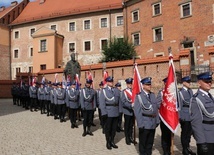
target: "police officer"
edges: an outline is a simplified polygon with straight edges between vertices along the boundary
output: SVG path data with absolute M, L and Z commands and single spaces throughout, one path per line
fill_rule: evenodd
M 161 121 L 160 121 L 161 137 L 161 144 L 163 151 L 163 155 L 169 155 L 171 154 L 170 150 L 171 146 L 171 132 L 169 128 Z M 161 103 L 162 105 L 163 98 L 163 94 L 164 88 L 162 89 L 158 92 L 157 99 L 158 108 L 160 108 Z M 164 83 L 164 87 L 166 83 L 168 78 L 167 77 L 162 80 Z
M 47 83 L 47 87 L 46 85 L 44 89 L 45 93 L 45 106 L 47 110 L 47 116 L 48 116 L 53 113 L 52 112 L 51 95 L 51 91 L 52 89 L 51 85 L 51 81 L 48 81 Z
M 192 127 L 193 133 L 193 135 L 196 141 L 197 145 L 197 154 L 200 155 L 213 155 L 214 149 L 214 101 L 213 97 L 209 92 L 211 88 L 212 84 L 212 73 L 208 72 L 203 72 L 205 73 L 202 73 L 197 76 L 199 88 L 197 92 L 193 95 L 192 99 L 190 102 L 190 119 Z
M 51 105 L 52 103 L 53 110 L 52 108 L 53 111 L 52 112 L 55 120 L 60 118 L 58 117 L 57 104 L 57 100 L 56 95 L 57 83 L 53 83 L 52 85 L 52 89 L 50 93 Z
M 123 132 L 124 131 L 122 127 L 122 118 L 123 116 L 122 103 L 120 104 L 121 106 L 119 107 L 120 109 L 120 113 L 119 114 L 118 121 L 117 132 Z M 119 90 L 120 94 L 121 95 L 122 95 L 122 91 L 121 84 L 122 83 L 118 82 L 115 84 L 115 88 L 117 88 Z
M 76 124 L 77 116 L 77 110 L 79 106 L 79 92 L 80 94 L 79 90 L 76 90 L 76 83 L 74 80 L 71 84 L 70 88 L 67 90 L 66 95 L 66 104 L 69 109 L 69 112 L 70 116 L 69 116 L 71 124 L 71 128 L 78 128 L 78 125 Z
M 29 92 L 31 101 L 30 105 L 30 109 L 32 113 L 33 111 L 33 107 L 35 112 L 36 110 L 37 112 L 37 107 L 38 109 L 37 104 L 37 89 L 35 81 L 32 85 L 31 87 L 30 85 Z
M 23 100 L 23 106 L 25 109 L 29 109 L 29 100 L 30 102 L 29 93 L 29 87 L 28 83 L 23 82 L 22 88 Z
M 38 89 L 38 94 L 37 92 L 40 107 L 41 113 L 42 114 L 46 113 L 45 112 L 45 94 L 44 83 L 40 83 L 40 87 Z
M 158 110 L 157 101 L 154 93 L 151 92 L 151 82 L 152 78 L 151 77 L 147 77 L 143 79 L 142 78 L 141 82 L 143 85 L 143 90 L 136 96 L 134 104 L 134 112 L 136 117 L 137 125 L 139 129 L 139 149 L 140 155 L 151 155 L 152 153 L 152 148 L 154 141 L 155 131 L 158 124 Z
M 80 99 L 81 107 L 83 111 L 83 119 L 84 117 L 83 124 L 83 132 L 82 136 L 85 137 L 87 134 L 93 136 L 93 134 L 90 129 L 93 119 L 93 112 L 96 106 L 96 92 L 92 87 L 91 89 L 91 85 L 93 81 L 94 80 L 88 79 L 86 79 L 86 83 L 84 88 L 81 91 L 80 95 Z M 87 132 L 86 130 L 87 127 Z
M 13 105 L 16 105 L 16 93 L 15 95 L 16 91 L 15 88 L 16 90 L 16 83 L 14 81 L 13 84 L 11 88 L 11 94 L 13 98 Z
M 113 146 L 113 148 L 117 148 L 119 147 L 115 144 L 114 140 L 116 133 L 118 122 L 119 111 L 120 97 L 120 91 L 117 89 L 113 88 L 113 77 L 110 76 L 105 79 L 105 80 L 107 83 L 107 87 L 103 88 L 103 89 L 101 92 L 99 100 L 102 117 L 106 118 L 105 133 L 106 141 L 106 145 L 107 149 L 111 150 Z
M 66 108 L 65 99 L 66 95 L 66 91 L 62 86 L 62 82 L 60 82 L 57 84 L 58 88 L 56 90 L 57 108 L 58 110 L 57 109 L 59 116 L 60 122 L 63 123 L 61 122 L 66 122 L 65 118 Z
M 182 153 L 184 154 L 182 155 L 187 155 L 191 154 L 192 155 L 197 155 L 189 148 L 190 138 L 191 140 L 192 130 L 190 120 L 189 108 L 190 100 L 193 95 L 193 92 L 191 88 L 190 87 L 191 78 L 188 76 L 186 76 L 181 79 L 183 86 L 180 90 L 179 93 L 179 100 L 180 106 L 179 117 L 181 128 L 181 142 L 183 149 Z
M 132 107 L 132 84 L 133 78 L 128 78 L 124 81 L 126 82 L 127 88 L 125 88 L 122 92 L 121 102 L 122 102 L 124 118 L 124 122 L 125 138 L 126 144 L 129 145 L 132 143 L 134 143 L 133 136 L 132 138 L 133 133 L 134 117 L 134 113 Z
M 96 105 L 98 108 L 98 117 L 99 115 L 100 124 L 103 130 L 104 125 L 103 127 L 103 124 L 105 122 L 102 121 L 101 108 L 100 110 L 99 98 L 101 91 L 102 90 L 104 86 L 103 81 L 101 81 L 99 85 L 99 89 L 96 90 L 96 101 L 97 101 Z M 104 130 L 103 131 L 104 133 Z

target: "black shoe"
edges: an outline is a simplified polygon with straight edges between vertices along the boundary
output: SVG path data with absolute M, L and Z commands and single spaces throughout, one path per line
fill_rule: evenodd
M 86 132 L 83 132 L 82 136 L 84 137 L 88 134 Z
M 129 138 L 130 143 L 134 143 L 133 144 L 135 143 L 132 137 Z
M 63 121 L 63 119 L 60 119 L 61 124 Z
M 127 137 L 126 139 L 126 143 L 127 145 L 131 145 L 131 143 L 129 139 Z
M 125 130 L 121 128 L 123 127 L 119 127 L 120 132 L 123 132 Z
M 30 111 L 33 112 L 32 108 Z
M 106 144 L 106 148 L 109 150 L 113 149 L 112 148 L 110 143 L 108 141 Z
M 80 117 L 79 120 L 80 121 L 82 121 Z
M 90 130 L 86 132 L 88 133 L 86 134 L 93 136 L 93 134 Z
M 73 127 L 78 128 L 78 125 L 76 124 L 73 125 L 75 126 Z
M 97 126 L 93 123 L 90 125 L 95 126 Z
M 112 140 L 111 145 L 112 147 L 117 149 L 118 147 Z
M 188 146 L 187 149 L 187 150 L 190 155 L 196 155 L 196 153 L 192 151 Z
M 71 128 L 74 128 L 75 127 L 73 123 L 71 126 Z
M 47 118 L 49 115 L 50 114 L 47 114 Z

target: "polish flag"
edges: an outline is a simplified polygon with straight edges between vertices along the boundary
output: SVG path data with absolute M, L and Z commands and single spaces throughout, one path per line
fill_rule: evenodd
M 87 71 L 87 79 L 93 80 L 93 77 L 91 72 L 89 71 Z M 93 89 L 94 86 L 93 85 L 93 81 L 91 86 Z
M 103 84 L 105 88 L 106 84 L 106 81 L 105 80 L 108 76 L 108 72 L 106 71 L 104 71 L 103 78 Z
M 177 87 L 175 71 L 174 67 L 172 54 L 170 52 L 169 59 L 169 67 L 168 78 L 166 83 L 165 88 L 163 91 L 163 100 L 159 110 L 159 115 L 164 124 L 174 133 L 176 132 L 179 123 L 178 110 L 178 99 L 177 95 L 178 95 L 177 91 Z
M 55 73 L 55 83 L 56 83 L 60 82 L 58 80 L 58 75 L 59 74 Z
M 133 86 L 132 93 L 132 103 L 134 103 L 136 95 L 140 93 L 142 89 L 142 86 L 140 80 L 141 82 L 141 78 L 137 67 L 137 64 L 135 64 L 134 69 L 133 81 L 132 88 Z
M 75 77 L 76 85 L 76 90 L 79 90 L 80 88 L 80 86 L 79 77 L 77 73 Z

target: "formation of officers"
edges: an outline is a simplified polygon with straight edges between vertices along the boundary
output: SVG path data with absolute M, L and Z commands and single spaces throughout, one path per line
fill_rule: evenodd
M 163 151 L 163 155 L 170 155 L 172 150 L 170 150 L 171 146 L 171 132 L 165 124 L 160 120 L 158 110 L 162 101 L 163 89 L 158 92 L 157 96 L 151 91 L 152 85 L 152 77 L 147 77 L 141 80 L 142 86 L 142 91 L 135 96 L 134 104 L 132 100 L 132 86 L 133 78 L 127 78 L 125 81 L 127 87 L 121 91 L 121 83 L 114 84 L 114 78 L 110 76 L 105 79 L 106 83 L 104 88 L 102 80 L 99 85 L 100 88 L 96 90 L 92 88 L 93 79 L 86 79 L 85 86 L 84 88 L 77 89 L 75 80 L 69 83 L 65 89 L 62 87 L 62 83 L 52 83 L 49 81 L 46 83 L 35 83 L 31 86 L 24 82 L 21 87 L 17 84 L 14 84 L 11 90 L 13 97 L 13 104 L 29 109 L 33 112 L 40 110 L 42 114 L 46 114 L 60 120 L 60 122 L 65 122 L 65 116 L 67 112 L 71 123 L 71 128 L 78 128 L 77 120 L 81 121 L 80 116 L 81 114 L 83 118 L 83 131 L 82 136 L 85 137 L 87 135 L 94 136 L 90 127 L 95 125 L 93 122 L 95 109 L 98 109 L 99 118 L 102 131 L 105 136 L 107 149 L 118 148 L 114 140 L 117 132 L 124 131 L 125 139 L 125 143 L 128 145 L 135 144 L 135 139 L 133 136 L 134 123 L 136 118 L 139 135 L 139 155 L 151 155 L 153 146 L 156 128 L 160 125 L 161 133 L 161 144 Z M 212 75 L 209 71 L 198 75 L 198 91 L 194 94 L 190 87 L 191 80 L 189 76 L 183 77 L 182 80 L 182 87 L 179 91 L 178 96 L 180 106 L 179 110 L 179 114 L 181 130 L 182 155 L 196 155 L 190 148 L 190 141 L 192 134 L 197 144 L 197 155 L 209 155 L 213 154 L 214 150 L 214 100 L 212 96 L 209 92 L 212 84 Z M 124 116 L 124 130 L 122 128 L 122 116 Z M 163 79 L 163 83 L 166 84 L 167 78 Z

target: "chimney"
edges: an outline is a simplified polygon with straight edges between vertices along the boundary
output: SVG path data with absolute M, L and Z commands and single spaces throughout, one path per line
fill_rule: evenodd
M 46 0 L 40 0 L 40 4 L 43 4 L 45 1 Z
M 1 6 L 0 8 L 0 12 L 5 10 L 5 6 Z
M 12 3 L 11 1 L 11 7 L 15 6 L 19 3 L 17 1 L 13 1 Z

